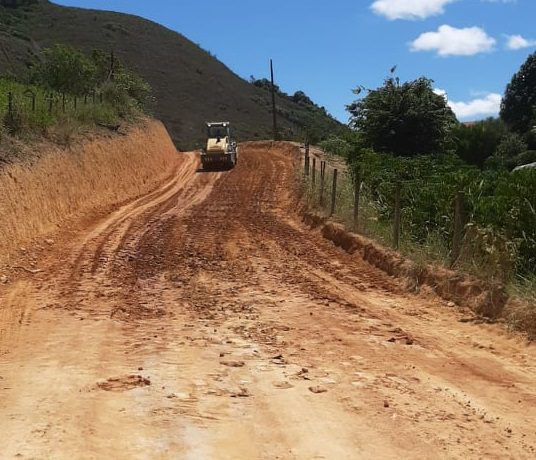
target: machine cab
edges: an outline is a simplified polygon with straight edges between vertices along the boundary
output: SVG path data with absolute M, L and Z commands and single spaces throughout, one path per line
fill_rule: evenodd
M 207 123 L 207 139 L 222 139 L 230 137 L 230 130 L 229 123 L 223 122 L 219 123 Z

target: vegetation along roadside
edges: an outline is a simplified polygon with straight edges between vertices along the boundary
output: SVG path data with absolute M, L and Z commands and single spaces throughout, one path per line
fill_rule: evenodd
M 536 168 L 529 167 L 536 159 L 536 53 L 529 57 L 507 87 L 502 103 L 501 118 L 463 124 L 457 121 L 444 96 L 435 92 L 431 80 L 422 78 L 402 84 L 394 74 L 389 75 L 381 87 L 369 90 L 361 87 L 354 91 L 361 97 L 347 106 L 354 130 L 351 136 L 333 137 L 321 143 L 321 148 L 329 155 L 345 157 L 347 166 L 338 172 L 334 216 L 352 228 L 387 245 L 393 245 L 418 264 L 437 263 L 470 273 L 490 283 L 506 285 L 509 293 L 527 300 L 522 328 L 536 336 Z M 316 171 L 309 170 L 306 187 L 308 203 L 330 215 L 333 180 L 333 167 L 321 172 L 320 159 L 315 159 Z M 357 189 L 359 202 L 358 215 L 354 214 Z M 400 224 L 398 229 L 393 229 L 397 218 Z M 516 108 L 523 100 L 523 110 Z

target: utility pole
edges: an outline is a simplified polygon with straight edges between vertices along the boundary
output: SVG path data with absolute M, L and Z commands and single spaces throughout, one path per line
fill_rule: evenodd
M 273 127 L 273 140 L 275 141 L 278 139 L 277 122 L 276 106 L 275 93 L 274 76 L 272 59 L 270 59 L 271 84 L 272 102 Z

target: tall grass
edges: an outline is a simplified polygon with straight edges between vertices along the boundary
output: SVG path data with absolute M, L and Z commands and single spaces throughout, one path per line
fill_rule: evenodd
M 177 160 L 176 150 L 163 125 L 154 121 L 147 121 L 144 125 L 132 128 L 128 136 L 117 136 L 84 142 L 72 149 L 49 146 L 33 164 L 21 162 L 6 166 L 0 172 L 0 264 L 6 264 L 18 248 L 37 238 L 56 230 L 63 222 L 90 210 L 116 204 L 150 191 L 170 173 Z
M 23 137 L 34 134 L 54 134 L 53 127 L 63 126 L 67 125 L 73 127 L 100 124 L 112 124 L 117 122 L 126 115 L 138 115 L 132 107 L 127 111 L 122 107 L 112 103 L 96 94 L 78 97 L 69 94 L 65 95 L 48 91 L 41 87 L 33 85 L 26 85 L 7 78 L 0 78 L 0 122 L 7 133 Z M 12 96 L 11 111 L 9 111 L 9 96 L 10 92 Z

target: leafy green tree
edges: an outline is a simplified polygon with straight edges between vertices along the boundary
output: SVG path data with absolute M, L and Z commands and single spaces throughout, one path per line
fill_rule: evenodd
M 502 139 L 507 134 L 507 128 L 500 119 L 489 118 L 485 120 L 471 124 L 465 124 L 461 123 L 455 126 L 453 130 L 453 136 L 455 147 L 455 153 L 466 162 L 480 167 L 484 165 L 485 161 L 494 154 Z
M 520 134 L 524 134 L 531 130 L 535 122 L 536 94 L 536 53 L 532 53 L 527 59 L 518 72 L 513 76 L 511 81 L 507 86 L 501 105 L 500 116 L 510 129 Z
M 137 102 L 140 107 L 146 106 L 151 100 L 151 87 L 147 82 L 137 75 L 128 71 L 124 68 L 122 68 L 117 73 L 113 82 L 119 89 L 123 91 L 132 99 Z
M 363 98 L 355 101 L 346 107 L 351 115 L 350 122 L 351 126 L 362 132 L 368 145 L 379 152 L 389 152 L 397 155 L 408 156 L 441 152 L 445 150 L 451 139 L 451 131 L 456 122 L 456 118 L 443 96 L 434 93 L 431 80 L 423 77 L 400 85 L 399 78 L 389 77 L 385 81 L 383 86 L 374 90 L 368 90 L 368 94 Z M 362 88 L 355 89 L 354 94 L 361 94 Z
M 54 47 L 44 50 L 42 54 L 42 61 L 32 67 L 31 72 L 31 79 L 33 83 L 43 86 L 55 91 L 78 95 L 82 95 L 92 90 L 96 83 L 95 78 L 97 69 L 93 61 L 82 53 L 70 47 L 63 45 L 56 45 Z

